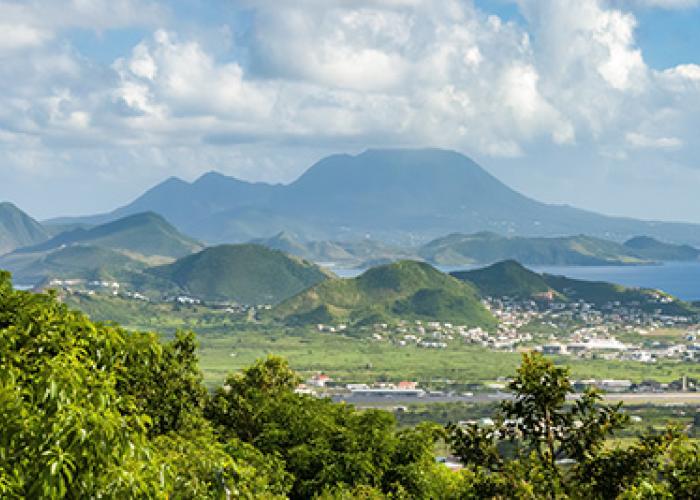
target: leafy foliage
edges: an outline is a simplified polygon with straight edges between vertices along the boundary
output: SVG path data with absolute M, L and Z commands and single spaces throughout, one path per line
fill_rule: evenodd
M 537 354 L 526 355 L 510 387 L 515 398 L 502 404 L 494 426 L 439 426 L 427 423 L 399 430 L 391 413 L 375 410 L 360 411 L 351 406 L 295 393 L 300 379 L 283 358 L 270 356 L 231 376 L 211 395 L 204 390 L 197 362 L 194 333 L 180 332 L 170 343 L 161 343 L 154 333 L 124 331 L 121 327 L 97 323 L 59 303 L 52 294 L 39 295 L 13 290 L 7 273 L 0 275 L 0 498 L 276 498 L 453 499 L 476 498 L 698 498 L 700 494 L 700 449 L 674 428 L 658 435 L 644 435 L 628 448 L 608 447 L 605 440 L 626 423 L 619 406 L 600 405 L 599 394 L 590 391 L 572 402 L 567 399 L 571 391 L 568 369 L 557 367 Z M 436 441 L 447 440 L 466 467 L 459 473 L 452 472 L 433 458 Z
M 432 452 L 434 443 L 442 433 L 440 428 L 428 426 L 397 432 L 394 417 L 387 412 L 372 410 L 360 412 L 348 405 L 334 403 L 329 400 L 295 394 L 298 378 L 283 359 L 272 356 L 257 363 L 240 374 L 231 375 L 222 387 L 216 391 L 207 410 L 207 416 L 216 426 L 222 439 L 238 439 L 251 444 L 267 456 L 281 459 L 294 479 L 290 494 L 294 498 L 309 498 L 323 490 L 327 496 L 338 485 L 351 489 L 365 485 L 382 492 L 404 492 L 415 498 L 424 498 L 432 486 L 430 476 L 426 474 L 435 464 Z
M 626 448 L 605 446 L 606 439 L 627 424 L 627 417 L 621 410 L 621 405 L 600 405 L 600 395 L 591 389 L 569 404 L 566 397 L 572 392 L 567 369 L 555 366 L 539 354 L 532 353 L 523 355 L 523 362 L 509 388 L 515 397 L 502 403 L 493 426 L 480 427 L 475 424 L 465 426 L 449 425 L 448 430 L 450 443 L 467 468 L 472 487 L 485 495 L 502 498 L 661 498 L 690 497 L 698 492 L 698 483 L 694 475 L 698 462 L 697 446 L 688 447 L 677 430 L 670 428 L 664 433 L 643 435 L 632 445 Z

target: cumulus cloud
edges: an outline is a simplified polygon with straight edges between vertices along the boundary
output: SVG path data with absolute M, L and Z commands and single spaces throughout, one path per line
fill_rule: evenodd
M 508 22 L 463 0 L 245 0 L 237 3 L 251 16 L 244 30 L 230 36 L 231 51 L 213 48 L 218 25 L 204 36 L 175 22 L 166 4 L 128 0 L 33 0 L 0 4 L 1 56 L 0 76 L 6 84 L 0 99 L 0 161 L 27 169 L 60 172 L 90 167 L 106 178 L 131 166 L 142 176 L 146 170 L 135 165 L 146 164 L 159 174 L 169 167 L 186 174 L 198 170 L 240 168 L 254 177 L 252 165 L 259 165 L 258 178 L 287 180 L 308 164 L 299 159 L 331 151 L 376 146 L 432 145 L 450 147 L 484 158 L 519 158 L 547 148 L 574 155 L 591 150 L 601 158 L 628 161 L 636 154 L 673 154 L 678 162 L 696 153 L 692 132 L 699 124 L 700 66 L 690 62 L 659 72 L 648 67 L 634 36 L 638 24 L 629 6 L 688 7 L 692 0 L 516 0 L 525 23 Z M 85 57 L 61 35 L 74 28 L 101 31 L 135 26 L 146 27 L 151 33 L 106 67 Z M 306 151 L 295 160 L 287 157 L 292 150 Z
M 700 6 L 700 0 L 627 0 L 630 5 L 637 6 L 654 8 L 673 9 L 687 9 Z

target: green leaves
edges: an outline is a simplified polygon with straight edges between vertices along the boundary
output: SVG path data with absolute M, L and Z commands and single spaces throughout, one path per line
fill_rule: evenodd
M 59 304 L 54 295 L 40 295 L 12 290 L 7 273 L 0 273 L 0 449 L 0 496 L 12 498 L 166 498 L 221 498 L 225 488 L 241 492 L 241 496 L 255 497 L 266 480 L 263 474 L 231 457 L 210 432 L 193 433 L 192 428 L 208 429 L 201 414 L 207 397 L 197 365 L 194 333 L 181 333 L 172 343 L 162 345 L 155 334 L 127 332 L 117 327 L 93 323 L 86 317 Z
M 567 369 L 555 366 L 539 354 L 529 353 L 523 356 L 523 362 L 509 386 L 514 399 L 502 403 L 493 427 L 481 427 L 475 424 L 464 426 L 448 425 L 448 442 L 469 470 L 473 488 L 488 491 L 491 496 L 526 498 L 636 498 L 667 498 L 670 493 L 689 499 L 700 490 L 696 472 L 700 472 L 698 454 L 678 445 L 682 436 L 673 428 L 659 435 L 651 434 L 642 436 L 628 448 L 605 448 L 605 440 L 628 422 L 628 417 L 621 410 L 621 404 L 605 405 L 600 403 L 601 397 L 596 391 L 590 390 L 568 401 L 566 397 L 573 393 Z

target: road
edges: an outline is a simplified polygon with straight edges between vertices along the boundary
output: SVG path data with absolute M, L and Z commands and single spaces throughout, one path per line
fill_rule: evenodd
M 451 395 L 400 396 L 344 395 L 336 395 L 332 399 L 337 402 L 343 401 L 362 407 L 379 407 L 416 404 L 451 403 L 459 402 L 468 403 L 478 403 L 482 404 L 504 400 L 511 396 L 506 393 L 500 392 L 489 394 L 474 394 L 473 396 Z M 657 405 L 670 404 L 700 404 L 700 392 L 678 392 L 674 393 L 612 393 L 604 395 L 604 400 L 611 402 L 622 401 L 626 404 L 653 404 Z M 578 396 L 574 395 L 569 399 L 574 399 Z

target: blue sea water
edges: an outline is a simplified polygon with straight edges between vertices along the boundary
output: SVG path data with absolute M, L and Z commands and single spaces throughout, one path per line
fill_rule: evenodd
M 573 278 L 594 281 L 603 281 L 615 283 L 631 287 L 638 287 L 659 289 L 676 296 L 682 300 L 691 301 L 700 301 L 700 262 L 670 262 L 665 264 L 645 266 L 531 266 L 534 271 L 562 275 Z
M 674 262 L 648 266 L 529 266 L 533 271 L 566 276 L 572 278 L 593 281 L 604 281 L 619 284 L 630 287 L 638 287 L 659 289 L 676 296 L 683 300 L 690 301 L 700 301 L 700 262 Z M 342 277 L 354 277 L 360 274 L 362 270 L 354 269 L 332 268 L 333 272 Z M 440 267 L 441 271 L 448 272 L 468 268 Z

